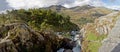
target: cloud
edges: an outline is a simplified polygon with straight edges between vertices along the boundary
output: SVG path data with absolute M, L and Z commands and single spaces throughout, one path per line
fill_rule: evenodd
M 68 8 L 77 6 L 81 6 L 90 4 L 91 0 L 76 0 L 75 2 L 68 4 L 67 4 L 62 5 Z
M 15 8 L 15 9 L 26 8 L 33 8 L 46 7 L 53 5 L 62 5 L 68 8 L 76 6 L 80 6 L 88 4 L 92 3 L 90 2 L 93 1 L 95 2 L 96 0 L 5 0 L 8 2 L 9 6 Z M 97 4 L 97 3 L 96 2 L 96 4 Z
M 90 2 L 90 5 L 98 7 L 102 7 L 105 6 L 105 2 L 104 4 L 101 0 L 94 0 Z
M 53 5 L 60 5 L 64 6 L 68 8 L 77 6 L 88 5 L 88 4 L 93 6 L 100 7 L 105 7 L 113 9 L 120 9 L 120 7 L 116 6 L 112 6 L 112 8 L 104 3 L 104 2 L 101 1 L 103 0 L 6 0 L 6 1 L 10 7 L 14 8 L 15 9 L 19 9 L 23 8 L 26 9 L 30 8 L 34 8 L 47 7 Z M 112 0 L 110 0 L 110 1 L 111 1 Z
M 16 9 L 25 8 L 34 8 L 43 7 L 47 7 L 53 5 L 59 5 L 70 4 L 75 2 L 75 0 L 5 0 L 8 2 L 9 6 L 10 6 Z
M 0 11 L 2 11 L 6 9 L 10 9 L 12 7 L 9 7 L 7 2 L 4 0 L 0 0 Z
M 106 8 L 117 10 L 120 10 L 120 6 L 106 6 Z

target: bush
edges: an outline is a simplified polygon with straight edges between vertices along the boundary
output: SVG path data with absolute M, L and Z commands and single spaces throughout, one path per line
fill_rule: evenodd
M 70 17 L 68 16 L 63 15 L 53 11 L 49 10 L 45 9 L 47 10 L 43 9 L 27 9 L 29 10 L 19 9 L 21 10 L 16 10 L 8 11 L 8 13 L 6 14 L 1 14 L 0 17 L 3 17 L 0 19 L 5 19 L 1 21 L 3 21 L 3 25 L 5 21 L 8 20 L 10 21 L 8 22 L 12 21 L 16 21 L 15 20 L 24 22 L 28 23 L 31 27 L 37 30 L 45 30 L 50 29 L 56 31 L 70 31 L 74 29 L 78 29 L 77 26 L 78 25 L 76 25 L 71 22 L 70 21 Z

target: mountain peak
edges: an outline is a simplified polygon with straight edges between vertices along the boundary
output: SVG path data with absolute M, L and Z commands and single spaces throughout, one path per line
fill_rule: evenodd
M 84 5 L 82 6 L 78 6 L 70 8 L 70 9 L 79 10 L 84 10 L 94 8 L 96 7 L 88 5 Z
M 53 5 L 48 8 L 66 8 L 64 6 L 60 5 Z

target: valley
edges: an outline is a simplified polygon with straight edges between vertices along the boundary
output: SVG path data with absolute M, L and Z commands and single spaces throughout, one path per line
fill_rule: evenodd
M 68 52 L 99 52 L 111 52 L 111 50 L 114 52 L 115 52 L 113 48 L 115 48 L 119 51 L 118 48 L 116 48 L 118 44 L 119 46 L 119 20 L 120 12 L 115 10 L 110 9 L 103 7 L 96 7 L 88 5 L 72 7 L 73 8 L 67 8 L 60 5 L 53 5 L 49 7 L 40 8 L 28 9 L 10 10 L 12 11 L 7 10 L 5 14 L 3 13 L 0 14 L 0 52 Z M 111 44 L 114 43 L 116 44 Z M 109 46 L 112 45 L 114 46 Z

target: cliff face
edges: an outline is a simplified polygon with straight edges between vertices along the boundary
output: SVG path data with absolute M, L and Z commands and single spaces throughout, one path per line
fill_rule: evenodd
M 102 34 L 106 35 L 105 34 L 107 35 L 111 30 L 114 26 L 118 18 L 117 16 L 119 15 L 119 12 L 114 12 L 112 13 L 111 13 L 105 16 L 102 16 L 96 19 L 94 23 L 88 23 L 85 25 L 84 26 L 81 30 L 81 33 L 85 34 L 84 35 L 88 32 L 90 31 L 99 35 L 104 35 Z
M 106 36 L 110 37 L 108 36 L 113 37 L 110 35 L 111 31 L 112 31 L 114 32 L 111 34 L 115 34 L 116 33 L 114 31 L 116 31 L 116 30 L 119 31 L 119 30 L 116 29 L 119 28 L 120 27 L 115 27 L 117 28 L 114 30 L 111 30 L 115 28 L 113 27 L 117 25 L 114 24 L 117 22 L 118 19 L 119 21 L 118 17 L 119 19 L 119 15 L 120 13 L 118 12 L 114 12 L 112 13 L 111 13 L 105 16 L 102 16 L 97 19 L 96 19 L 94 23 L 87 23 L 89 24 L 85 25 L 84 26 L 81 30 L 81 32 L 84 37 L 83 43 L 82 44 L 83 48 L 83 52 L 88 52 L 88 51 L 92 52 L 97 52 L 99 48 L 102 44 L 101 42 L 105 37 L 106 39 Z M 103 47 L 105 48 L 100 49 L 103 50 L 107 48 L 105 47 L 104 46 L 106 45 L 103 44 Z M 105 51 L 105 52 L 109 52 L 107 51 Z M 118 32 L 116 32 L 117 34 Z M 100 51 L 102 52 L 104 52 L 102 51 Z M 87 48 L 88 47 L 90 48 Z M 94 50 L 95 48 L 95 51 Z
M 115 25 L 110 32 L 107 38 L 103 40 L 102 44 L 104 44 L 100 47 L 99 52 L 120 52 L 120 16 L 117 17 L 119 18 L 115 24 Z
M 98 34 L 102 35 L 103 34 L 108 34 L 111 30 L 115 24 L 116 20 L 117 22 L 118 17 L 116 17 L 120 14 L 118 12 L 114 12 L 105 16 L 99 17 L 95 22 L 96 26 L 95 24 L 96 27 L 95 27 Z
M 72 49 L 73 48 L 72 44 L 73 46 L 73 42 L 69 39 L 67 38 L 62 38 L 57 36 L 57 35 L 52 34 L 48 32 L 47 33 L 45 32 L 40 32 L 33 30 L 27 25 L 23 23 L 13 23 L 9 24 L 5 24 L 1 26 L 0 27 L 0 52 L 58 52 L 56 51 L 60 48 Z

